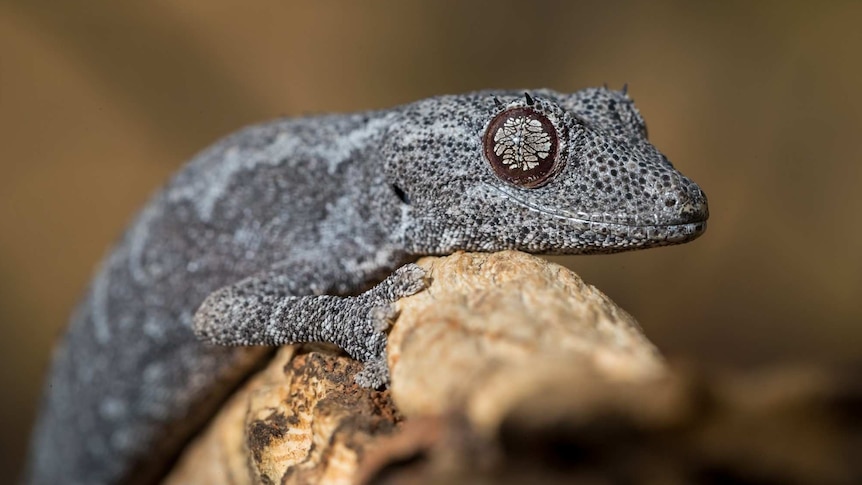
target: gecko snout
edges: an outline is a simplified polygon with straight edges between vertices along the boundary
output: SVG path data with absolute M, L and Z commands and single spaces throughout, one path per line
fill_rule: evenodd
M 694 183 L 687 179 L 683 179 L 676 189 L 665 193 L 662 201 L 667 210 L 676 214 L 679 223 L 692 223 L 703 222 L 707 220 L 709 216 L 708 205 L 706 194 Z

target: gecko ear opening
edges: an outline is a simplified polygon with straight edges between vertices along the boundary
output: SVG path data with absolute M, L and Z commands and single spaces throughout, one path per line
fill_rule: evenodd
M 408 195 L 398 186 L 394 184 L 392 184 L 392 188 L 396 195 L 401 201 L 403 203 L 409 205 L 410 203 L 410 199 Z

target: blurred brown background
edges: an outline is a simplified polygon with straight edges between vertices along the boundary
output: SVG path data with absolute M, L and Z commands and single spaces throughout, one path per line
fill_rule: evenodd
M 712 365 L 751 366 L 785 361 L 846 362 L 862 357 L 862 216 L 862 61 L 862 2 L 593 2 L 302 2 L 173 1 L 144 2 L 0 2 L 0 357 L 0 450 L 0 481 L 18 472 L 51 344 L 104 252 L 148 196 L 185 160 L 217 138 L 248 123 L 282 115 L 381 108 L 437 94 L 488 88 L 553 88 L 565 92 L 606 82 L 617 89 L 626 81 L 648 123 L 652 141 L 708 193 L 712 217 L 705 237 L 689 245 L 615 256 L 567 258 L 563 261 L 630 311 L 664 352 Z

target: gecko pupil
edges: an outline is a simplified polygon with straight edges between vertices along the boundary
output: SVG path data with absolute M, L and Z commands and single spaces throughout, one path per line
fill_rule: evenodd
M 485 155 L 496 175 L 505 181 L 514 185 L 527 188 L 535 188 L 548 181 L 553 174 L 556 166 L 558 139 L 554 126 L 546 116 L 528 107 L 517 107 L 501 112 L 493 118 L 485 132 L 483 141 Z

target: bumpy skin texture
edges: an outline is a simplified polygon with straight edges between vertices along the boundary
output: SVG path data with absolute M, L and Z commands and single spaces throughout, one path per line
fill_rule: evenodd
M 197 156 L 146 206 L 101 267 L 56 352 L 32 446 L 28 480 L 32 483 L 146 483 L 157 479 L 169 459 L 245 372 L 256 354 L 251 348 L 214 345 L 269 345 L 318 340 L 334 342 L 368 366 L 358 381 L 371 386 L 386 381 L 385 330 L 394 300 L 422 288 L 422 271 L 410 265 L 395 269 L 422 254 L 445 254 L 457 250 L 491 251 L 509 249 L 548 253 L 603 253 L 686 242 L 703 233 L 708 215 L 705 195 L 648 142 L 644 122 L 626 93 L 598 88 L 567 95 L 545 90 L 530 93 L 486 92 L 432 98 L 385 111 L 273 121 L 234 133 Z M 483 134 L 490 121 L 503 110 L 523 107 L 545 117 L 555 129 L 554 173 L 538 187 L 524 188 L 503 181 L 492 169 L 483 150 Z M 537 146 L 551 138 L 539 134 Z M 536 153 L 549 153 L 544 143 Z

